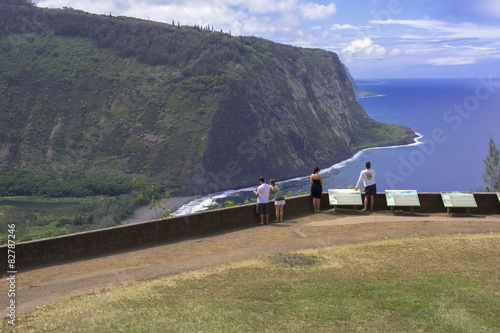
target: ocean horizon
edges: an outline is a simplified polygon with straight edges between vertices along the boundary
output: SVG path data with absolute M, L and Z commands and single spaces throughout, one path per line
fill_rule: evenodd
M 378 121 L 408 126 L 419 136 L 412 145 L 367 148 L 358 152 L 348 159 L 321 171 L 324 179 L 323 190 L 355 186 L 366 161 L 371 161 L 372 167 L 376 172 L 377 192 L 388 190 L 416 190 L 420 192 L 461 191 L 476 191 L 483 185 L 484 161 L 487 155 L 490 135 L 499 148 L 500 142 L 500 79 L 488 77 L 462 79 L 380 79 L 358 80 L 358 88 L 373 95 L 357 99 L 371 118 Z M 210 194 L 184 205 L 176 211 L 175 216 L 204 210 L 214 201 L 218 204 L 228 200 L 242 204 L 246 199 L 253 198 L 253 189 L 259 184 L 256 179 L 256 185 L 246 188 L 230 190 Z M 275 175 L 264 175 L 267 181 L 273 178 L 280 182 L 285 193 L 291 191 L 295 195 L 299 190 L 308 194 L 310 190 L 309 177 L 314 167 L 312 164 L 310 170 L 304 170 L 304 175 L 291 179 L 280 179 Z

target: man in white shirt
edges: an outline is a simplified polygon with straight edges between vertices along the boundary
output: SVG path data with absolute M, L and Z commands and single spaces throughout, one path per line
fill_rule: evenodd
M 360 176 L 356 185 L 355 190 L 357 190 L 362 180 L 365 187 L 365 192 L 364 209 L 361 211 L 367 211 L 368 201 L 369 197 L 371 202 L 371 211 L 373 211 L 375 196 L 377 191 L 376 187 L 375 176 L 376 174 L 374 170 L 371 170 L 371 162 L 367 161 L 365 165 L 366 169 L 360 172 Z
M 254 190 L 254 192 L 258 198 L 256 210 L 257 214 L 260 214 L 260 225 L 264 225 L 264 214 L 266 217 L 266 221 L 265 225 L 269 223 L 269 212 L 268 207 L 269 189 L 269 185 L 265 183 L 265 181 L 264 177 L 260 177 L 259 180 L 260 186 Z

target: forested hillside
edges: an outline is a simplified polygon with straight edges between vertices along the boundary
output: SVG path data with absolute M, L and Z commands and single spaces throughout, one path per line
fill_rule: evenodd
M 281 179 L 306 174 L 315 165 L 325 167 L 346 158 L 363 147 L 407 143 L 413 141 L 414 133 L 409 128 L 376 122 L 370 119 L 356 100 L 347 74 L 335 53 L 289 46 L 254 37 L 234 36 L 205 27 L 190 27 L 128 18 L 92 14 L 70 9 L 39 9 L 28 1 L 0 0 L 0 167 L 4 174 L 18 172 L 48 175 L 48 182 L 64 179 L 129 179 L 140 176 L 155 180 L 176 191 L 187 193 L 206 193 L 253 184 L 260 175 Z M 84 180 L 79 186 L 97 195 L 100 190 L 86 187 Z M 2 189 L 9 195 L 16 195 L 14 186 Z

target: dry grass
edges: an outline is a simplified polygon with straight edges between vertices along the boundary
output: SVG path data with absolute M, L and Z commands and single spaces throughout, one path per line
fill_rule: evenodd
M 481 235 L 461 235 L 413 238 L 379 241 L 363 244 L 304 251 L 291 254 L 314 259 L 315 265 L 288 265 L 275 258 L 267 257 L 214 267 L 154 281 L 133 283 L 127 286 L 100 290 L 68 299 L 55 305 L 46 306 L 26 316 L 21 316 L 14 330 L 24 332 L 62 331 L 69 332 L 154 332 L 408 332 L 499 332 L 500 326 L 500 233 Z M 2 328 L 6 330 L 12 329 L 4 320 Z

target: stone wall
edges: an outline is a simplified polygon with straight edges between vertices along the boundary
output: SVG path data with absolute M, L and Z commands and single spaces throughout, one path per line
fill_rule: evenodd
M 246 205 L 191 214 L 167 219 L 163 219 L 85 232 L 39 240 L 18 243 L 15 247 L 16 263 L 16 270 L 26 268 L 102 255 L 118 251 L 131 250 L 136 247 L 203 235 L 240 228 L 246 228 L 256 226 L 259 221 L 259 217 L 255 211 L 255 204 Z M 478 205 L 478 209 L 470 209 L 472 215 L 500 214 L 500 203 L 495 193 L 474 193 L 475 198 Z M 289 219 L 294 217 L 313 213 L 312 201 L 309 195 L 288 198 L 285 208 L 285 218 Z M 414 207 L 414 213 L 446 213 L 440 193 L 419 193 L 420 207 Z M 375 210 L 390 210 L 387 206 L 384 193 L 378 193 L 375 202 Z M 2 256 L 2 272 L 7 272 L 7 246 L 0 246 L 0 252 Z M 328 193 L 323 193 L 321 204 L 323 210 L 332 208 L 329 204 Z M 467 213 L 465 208 L 453 208 L 452 213 Z M 270 221 L 274 220 L 274 205 L 270 203 Z M 398 208 L 406 211 L 410 208 Z

